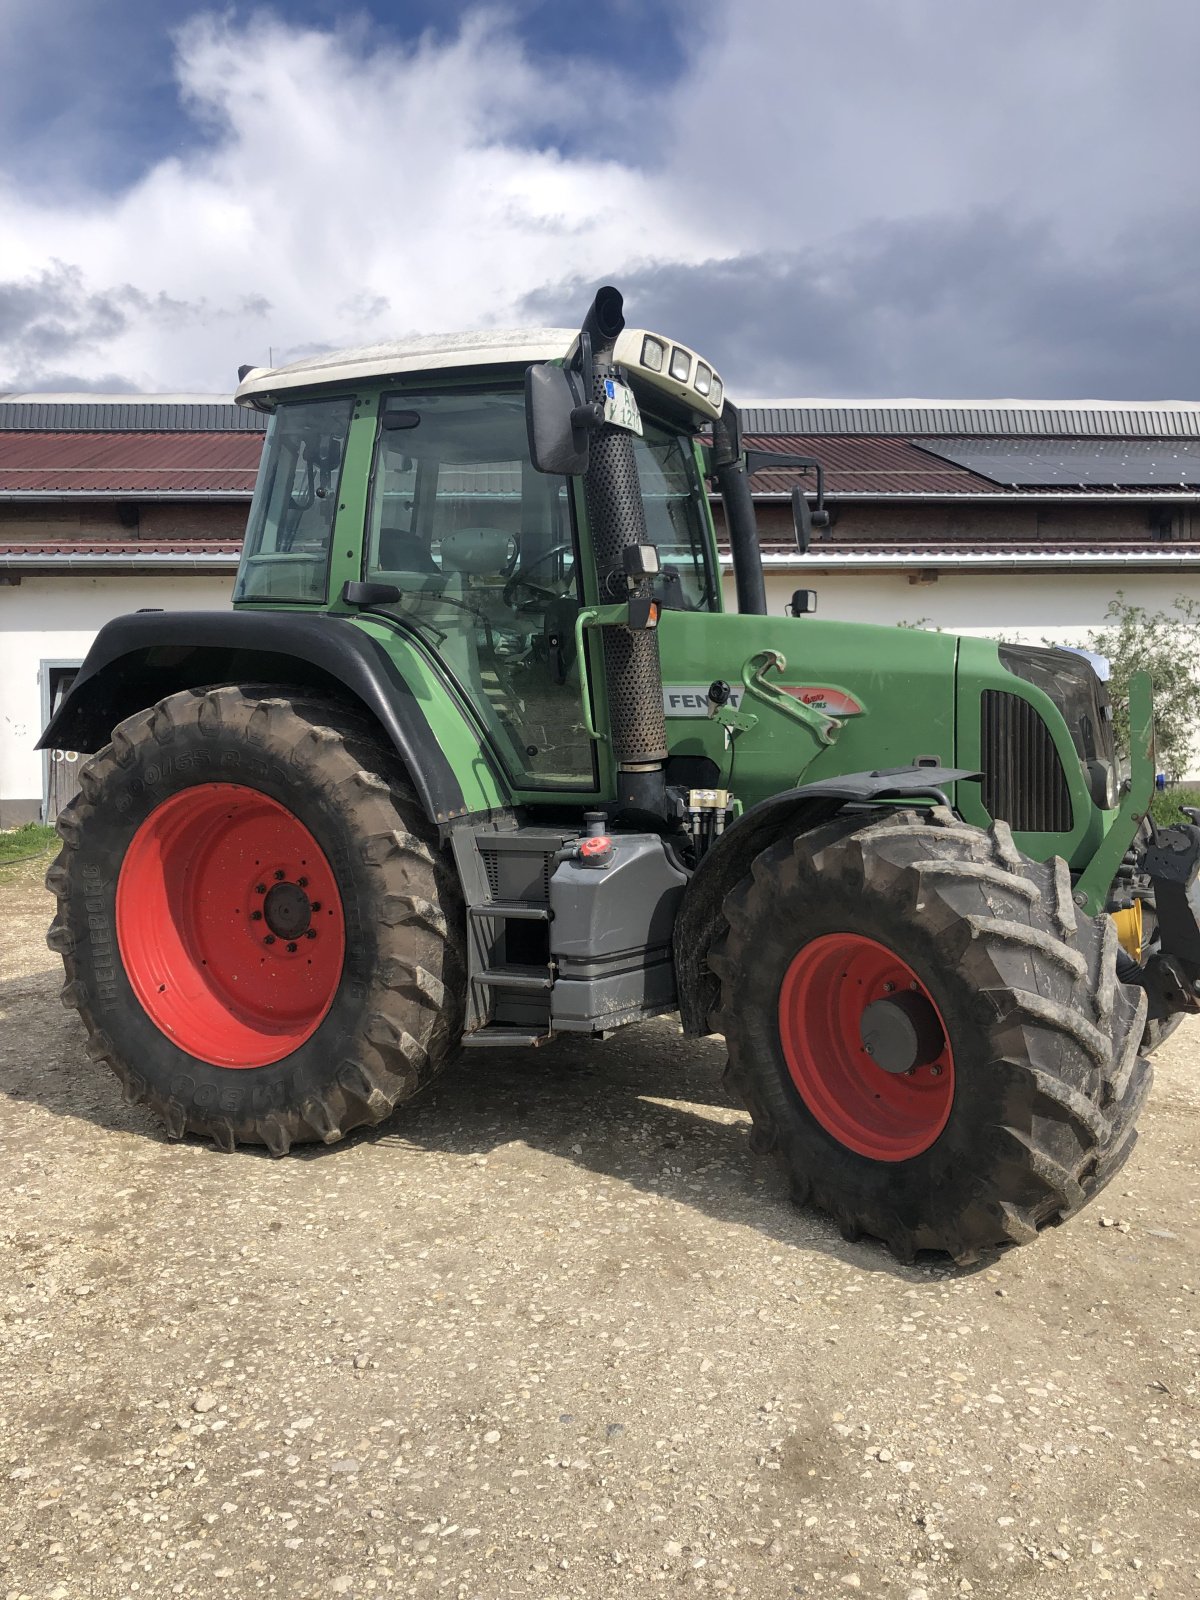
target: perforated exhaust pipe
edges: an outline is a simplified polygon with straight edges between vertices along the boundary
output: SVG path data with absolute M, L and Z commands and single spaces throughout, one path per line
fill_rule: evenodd
M 657 630 L 606 626 L 601 631 L 610 722 L 617 768 L 619 811 L 665 816 L 665 765 L 667 748 L 662 676 Z M 632 433 L 605 423 L 591 437 L 589 469 L 583 481 L 601 602 L 650 595 L 650 580 L 640 580 L 630 588 L 622 553 L 629 547 L 649 543 Z M 592 343 L 593 376 L 592 401 L 605 402 L 605 380 L 616 375 L 611 359 L 614 342 L 624 326 L 621 294 L 614 288 L 601 288 L 580 330 Z

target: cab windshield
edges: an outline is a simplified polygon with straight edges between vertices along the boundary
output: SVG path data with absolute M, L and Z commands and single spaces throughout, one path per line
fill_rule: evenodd
M 660 572 L 653 585 L 654 596 L 665 609 L 711 612 L 718 609 L 716 576 L 711 563 L 706 500 L 690 437 L 673 432 L 649 418 L 643 417 L 644 435 L 634 443 L 649 539 L 659 551 Z

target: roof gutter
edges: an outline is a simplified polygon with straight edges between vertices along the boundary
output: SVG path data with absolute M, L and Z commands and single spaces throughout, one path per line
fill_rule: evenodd
M 1186 555 L 1161 555 L 1156 551 L 1083 553 L 1067 551 L 982 553 L 903 550 L 883 553 L 823 552 L 816 546 L 806 554 L 763 552 L 763 566 L 766 571 L 811 573 L 836 570 L 925 571 L 961 569 L 979 571 L 1045 570 L 1078 571 L 1200 570 L 1200 550 Z M 719 561 L 723 570 L 732 570 L 732 559 L 722 553 Z
M 189 555 L 148 552 L 140 554 L 103 554 L 99 555 L 75 554 L 60 556 L 31 553 L 0 556 L 0 571 L 22 574 L 103 573 L 134 573 L 146 571 L 206 572 L 213 573 L 236 572 L 239 561 L 238 553 Z

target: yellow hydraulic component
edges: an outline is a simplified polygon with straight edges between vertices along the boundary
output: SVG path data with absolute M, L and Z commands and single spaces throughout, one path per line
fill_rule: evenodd
M 1132 958 L 1140 964 L 1142 956 L 1143 922 L 1141 901 L 1136 899 L 1130 908 L 1110 913 L 1115 924 L 1120 944 Z

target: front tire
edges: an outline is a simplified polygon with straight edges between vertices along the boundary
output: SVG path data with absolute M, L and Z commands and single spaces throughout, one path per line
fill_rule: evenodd
M 65 961 L 64 1003 L 78 1011 L 88 1034 L 88 1054 L 116 1072 L 128 1101 L 148 1103 L 172 1137 L 205 1134 L 224 1150 L 255 1142 L 282 1156 L 295 1142 L 334 1142 L 358 1125 L 379 1123 L 426 1084 L 456 1046 L 462 1029 L 464 943 L 461 899 L 404 774 L 364 717 L 305 691 L 250 686 L 182 692 L 127 720 L 82 771 L 80 793 L 57 822 L 63 846 L 46 879 L 59 904 L 47 941 Z
M 812 1202 L 833 1216 L 848 1237 L 871 1233 L 905 1261 L 927 1248 L 969 1263 L 985 1248 L 1029 1241 L 1044 1226 L 1072 1216 L 1118 1172 L 1134 1146 L 1136 1117 L 1151 1082 L 1151 1068 L 1138 1055 L 1146 997 L 1116 982 L 1116 934 L 1111 919 L 1078 917 L 1064 863 L 1036 864 L 1019 854 L 1004 823 L 984 834 L 941 808 L 929 814 L 897 813 L 869 825 L 843 819 L 765 850 L 724 905 L 728 927 L 709 954 L 722 994 L 711 1025 L 727 1037 L 730 1079 L 753 1115 L 755 1147 L 776 1153 L 799 1203 Z

